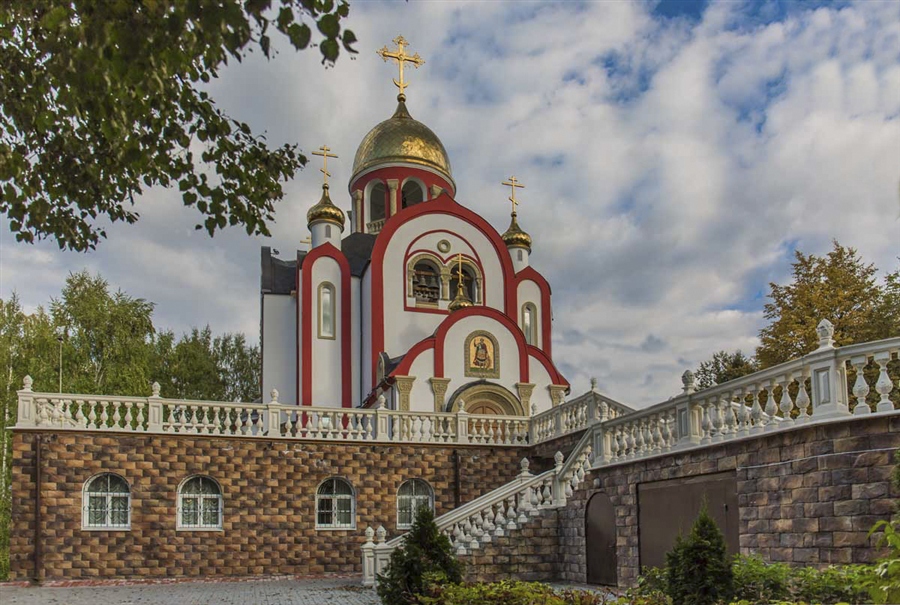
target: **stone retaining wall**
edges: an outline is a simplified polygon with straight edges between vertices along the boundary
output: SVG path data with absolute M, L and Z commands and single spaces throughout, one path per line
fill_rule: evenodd
M 456 508 L 456 453 L 459 457 L 459 500 L 464 503 L 511 480 L 518 473 L 522 449 L 508 448 L 373 445 L 186 436 L 44 432 L 42 455 L 42 516 L 43 574 L 50 579 L 137 578 L 339 573 L 360 573 L 364 528 L 384 524 L 389 536 L 396 535 L 396 494 L 401 482 L 413 478 L 425 479 L 434 489 L 437 515 Z M 35 432 L 15 432 L 14 443 L 10 580 L 22 580 L 34 577 Z M 87 479 L 101 472 L 116 472 L 129 482 L 133 499 L 130 531 L 82 530 L 82 490 Z M 222 531 L 176 531 L 176 491 L 182 479 L 195 474 L 209 475 L 220 483 L 225 501 Z M 345 477 L 356 489 L 356 530 L 315 530 L 315 491 L 321 481 L 333 476 Z

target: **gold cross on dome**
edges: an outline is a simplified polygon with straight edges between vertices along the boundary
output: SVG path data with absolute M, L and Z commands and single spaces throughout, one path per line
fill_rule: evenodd
M 417 53 L 414 55 L 409 55 L 403 50 L 409 43 L 401 36 L 395 38 L 393 42 L 399 48 L 395 51 L 389 51 L 386 45 L 376 52 L 382 57 L 385 62 L 391 59 L 395 60 L 399 66 L 399 79 L 393 79 L 394 84 L 399 88 L 399 95 L 405 99 L 405 89 L 408 85 L 404 80 L 404 63 L 411 63 L 416 69 L 426 62 Z
M 328 152 L 333 150 L 325 145 L 322 145 L 318 151 L 313 151 L 312 154 L 323 158 L 323 166 L 320 170 L 324 176 L 324 184 L 328 186 L 328 179 L 331 175 L 327 170 L 327 160 L 329 157 L 337 159 L 339 157 Z
M 507 181 L 501 183 L 502 185 L 511 187 L 511 195 L 508 199 L 512 204 L 512 214 L 515 215 L 516 213 L 516 208 L 519 203 L 515 196 L 515 192 L 516 188 L 524 188 L 525 186 L 519 183 L 515 176 L 511 176 Z

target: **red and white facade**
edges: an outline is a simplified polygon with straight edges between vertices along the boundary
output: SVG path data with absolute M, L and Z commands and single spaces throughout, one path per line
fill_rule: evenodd
M 371 406 L 383 394 L 389 408 L 414 411 L 454 411 L 462 400 L 468 412 L 527 416 L 561 403 L 570 386 L 552 362 L 551 289 L 546 279 L 527 263 L 530 248 L 505 242 L 500 233 L 477 213 L 454 199 L 455 185 L 449 173 L 449 160 L 441 164 L 395 153 L 382 160 L 357 156 L 357 168 L 350 182 L 350 234 L 340 239 L 344 226 L 311 213 L 312 249 L 291 262 L 273 258 L 268 248 L 263 248 L 262 309 L 263 394 L 277 388 L 281 402 L 308 406 L 345 407 Z M 391 136 L 397 139 L 398 128 L 414 122 L 416 138 L 427 128 L 408 117 L 405 107 L 366 136 L 369 142 L 385 124 L 393 128 Z M 450 310 L 460 271 L 471 306 Z M 436 137 L 425 142 L 433 153 L 445 153 Z

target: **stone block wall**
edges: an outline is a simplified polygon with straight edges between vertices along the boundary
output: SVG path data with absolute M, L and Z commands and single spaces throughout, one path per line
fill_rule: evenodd
M 860 418 L 819 426 L 811 426 L 772 435 L 762 435 L 697 450 L 602 468 L 591 472 L 564 509 L 559 511 L 560 536 L 559 567 L 561 580 L 586 582 L 585 507 L 592 494 L 602 491 L 608 494 L 616 511 L 618 580 L 621 587 L 633 584 L 639 573 L 639 540 L 637 486 L 642 483 L 729 471 L 736 473 L 739 508 L 740 553 L 761 555 L 767 560 L 802 565 L 822 565 L 831 563 L 870 562 L 880 554 L 866 532 L 878 520 L 889 519 L 900 493 L 891 483 L 894 453 L 900 446 L 900 414 Z
M 261 439 L 62 432 L 44 432 L 42 450 L 41 540 L 43 548 L 43 574 L 46 579 L 231 576 L 277 574 L 360 573 L 364 528 L 384 524 L 389 536 L 396 535 L 396 493 L 403 480 L 422 478 L 434 488 L 437 515 L 489 491 L 509 481 L 518 473 L 521 448 L 448 447 L 419 445 L 360 445 L 320 442 L 293 442 Z M 18 432 L 14 434 L 13 517 L 11 532 L 11 580 L 24 580 L 34 576 L 35 492 L 35 432 Z M 82 487 L 91 476 L 111 471 L 124 477 L 131 485 L 131 530 L 116 531 L 82 530 Z M 220 483 L 225 501 L 222 531 L 176 531 L 176 491 L 182 479 L 195 474 L 209 475 Z M 333 476 L 345 477 L 356 489 L 356 530 L 315 530 L 315 490 L 322 481 Z
M 475 552 L 459 557 L 466 567 L 466 580 L 472 582 L 492 582 L 511 579 L 525 581 L 552 581 L 559 577 L 558 559 L 555 555 L 559 550 L 558 518 L 556 510 L 546 510 L 539 516 L 532 518 L 524 525 L 502 537 L 495 537 L 492 542 Z

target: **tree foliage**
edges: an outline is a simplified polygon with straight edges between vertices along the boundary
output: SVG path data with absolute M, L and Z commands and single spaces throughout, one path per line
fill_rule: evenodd
M 705 503 L 687 538 L 679 536 L 672 551 L 667 553 L 668 581 L 668 594 L 674 605 L 713 605 L 732 597 L 734 579 L 730 558 L 727 554 L 723 535 L 709 514 Z
M 746 357 L 740 349 L 731 354 L 723 350 L 714 354 L 710 360 L 702 362 L 695 374 L 698 389 L 707 388 L 733 380 L 754 372 L 759 369 L 756 360 L 752 357 Z
M 140 217 L 133 209 L 134 198 L 150 186 L 177 186 L 185 204 L 199 210 L 201 225 L 211 235 L 228 225 L 243 225 L 249 234 L 269 234 L 267 222 L 273 220 L 274 204 L 284 196 L 282 184 L 307 162 L 293 144 L 273 149 L 245 123 L 223 114 L 205 88 L 230 60 L 240 61 L 255 49 L 272 57 L 271 32 L 283 34 L 297 51 L 317 43 L 325 63 L 335 62 L 342 48 L 353 53 L 354 33 L 341 27 L 350 7 L 344 0 L 142 0 L 131 2 L 96 0 L 19 0 L 0 4 L 0 183 L 0 206 L 19 242 L 52 237 L 61 248 L 83 251 L 94 248 L 105 234 L 103 220 L 133 223 Z
M 760 331 L 760 344 L 756 356 L 763 368 L 799 357 L 816 349 L 818 345 L 815 329 L 819 321 L 826 318 L 834 324 L 836 347 L 897 335 L 897 318 L 880 317 L 880 313 L 897 304 L 897 285 L 887 295 L 876 283 L 877 268 L 872 264 L 864 264 L 854 248 L 844 247 L 835 241 L 832 249 L 824 258 L 795 251 L 791 283 L 784 285 L 771 283 L 770 302 L 765 305 L 764 315 L 771 322 Z
M 177 339 L 172 331 L 157 331 L 152 322 L 153 303 L 119 292 L 111 292 L 108 283 L 100 277 L 81 272 L 69 275 L 59 298 L 51 300 L 48 312 L 41 306 L 32 313 L 25 313 L 15 293 L 7 300 L 0 299 L 0 581 L 8 574 L 8 529 L 10 506 L 11 450 L 10 427 L 16 423 L 17 395 L 26 374 L 32 377 L 35 391 L 57 392 L 61 373 L 63 392 L 121 395 L 150 394 L 153 380 L 161 383 L 163 397 L 221 400 L 257 401 L 260 396 L 260 360 L 258 347 L 248 345 L 243 334 L 213 335 L 209 327 L 195 329 Z M 60 373 L 60 348 L 62 352 L 62 369 Z
M 403 544 L 392 552 L 388 566 L 384 574 L 379 574 L 377 580 L 377 593 L 384 605 L 408 605 L 420 603 L 420 596 L 425 595 L 429 584 L 458 583 L 462 581 L 462 566 L 453 553 L 449 539 L 439 531 L 434 521 L 434 514 L 430 507 L 423 506 L 418 511 L 412 527 L 403 540 Z

